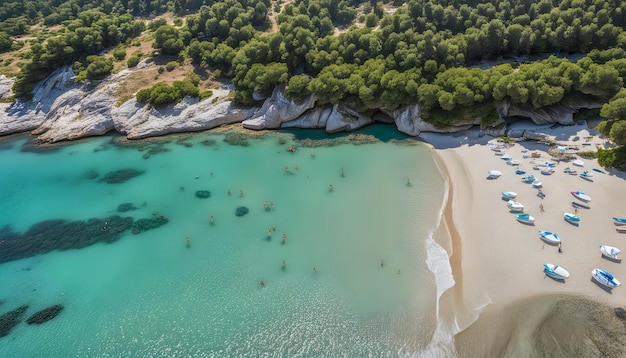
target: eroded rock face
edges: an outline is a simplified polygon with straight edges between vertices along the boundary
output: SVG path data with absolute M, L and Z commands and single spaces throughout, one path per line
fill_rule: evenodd
M 259 110 L 255 112 L 252 117 L 243 121 L 242 124 L 244 128 L 256 130 L 269 129 L 275 129 L 280 127 L 282 123 L 294 120 L 313 107 L 317 99 L 314 95 L 310 95 L 299 104 L 285 97 L 283 86 L 279 86 L 274 89 L 271 97 L 267 99 Z

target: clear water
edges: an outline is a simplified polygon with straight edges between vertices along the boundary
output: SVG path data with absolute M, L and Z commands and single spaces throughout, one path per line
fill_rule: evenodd
M 147 150 L 114 145 L 110 137 L 64 146 L 47 153 L 20 152 L 24 139 L 7 143 L 0 152 L 0 227 L 7 225 L 21 233 L 37 222 L 51 219 L 84 220 L 119 215 L 140 219 L 163 214 L 170 223 L 135 236 L 129 232 L 113 244 L 98 244 L 79 250 L 60 251 L 0 264 L 0 315 L 23 304 L 30 305 L 25 317 L 52 304 L 65 304 L 65 310 L 55 319 L 38 326 L 21 323 L 7 336 L 0 339 L 0 357 L 205 356 L 371 356 L 424 355 L 437 328 L 436 278 L 427 266 L 427 242 L 439 219 L 446 186 L 427 148 L 418 143 L 403 144 L 387 141 L 392 129 L 380 127 L 369 130 L 386 140 L 370 144 L 306 148 L 293 141 L 305 132 L 277 133 L 249 141 L 249 147 L 226 144 L 223 134 L 198 134 L 184 139 L 184 145 L 172 138 L 164 147 L 170 150 L 144 158 Z M 146 172 L 122 184 L 107 184 L 86 177 L 90 170 L 102 176 L 109 171 L 132 168 Z M 130 201 L 139 209 L 118 214 L 117 206 Z M 249 214 L 236 218 L 234 210 L 241 205 L 249 208 Z M 209 199 L 195 198 L 196 190 L 211 190 Z M 286 150 L 291 144 L 298 146 L 295 154 Z M 215 145 L 202 145 L 205 140 L 215 140 Z M 275 206 L 267 212 L 262 202 Z

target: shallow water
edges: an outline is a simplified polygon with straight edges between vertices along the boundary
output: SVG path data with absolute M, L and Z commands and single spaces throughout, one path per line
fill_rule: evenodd
M 295 138 L 306 137 L 308 132 L 284 132 L 247 140 L 247 147 L 224 143 L 224 134 L 197 134 L 178 141 L 171 136 L 165 144 L 139 147 L 115 145 L 114 137 L 97 138 L 44 153 L 20 152 L 24 139 L 5 144 L 0 152 L 3 169 L 0 173 L 0 227 L 8 225 L 17 233 L 25 232 L 32 225 L 48 219 L 81 220 L 119 215 L 136 219 L 163 216 L 169 220 L 166 225 L 134 235 L 128 230 L 119 241 L 109 244 L 97 244 L 78 250 L 57 251 L 0 264 L 0 314 L 28 303 L 25 318 L 42 308 L 60 303 L 66 307 L 57 318 L 39 326 L 20 324 L 7 336 L 0 339 L 0 356 L 39 356 L 44 350 L 49 357 L 90 356 L 371 356 L 428 355 L 427 348 L 437 326 L 436 309 L 436 279 L 427 266 L 427 242 L 438 221 L 446 187 L 426 146 L 412 141 L 388 141 L 393 130 L 380 125 L 367 130 L 385 140 L 369 144 L 349 144 L 345 136 L 320 136 L 347 143 L 327 147 L 303 148 Z M 107 172 L 133 168 L 145 172 L 119 185 L 99 181 Z M 119 213 L 116 208 L 122 203 L 131 203 L 138 209 Z M 196 198 L 197 190 L 210 190 L 211 198 Z M 244 205 L 250 213 L 238 218 L 234 211 Z M 286 149 L 293 144 L 297 149 L 293 154 Z

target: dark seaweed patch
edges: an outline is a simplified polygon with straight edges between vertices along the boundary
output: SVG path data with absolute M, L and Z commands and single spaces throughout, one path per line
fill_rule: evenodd
M 99 180 L 99 182 L 105 182 L 108 184 L 119 184 L 124 183 L 129 180 L 144 173 L 144 171 L 133 169 L 124 169 L 122 170 L 114 171 L 107 173 L 104 177 Z
M 23 305 L 14 310 L 8 312 L 0 316 L 0 337 L 7 336 L 10 332 L 21 320 L 22 316 L 27 309 L 29 305 Z
M 38 312 L 37 312 L 27 319 L 27 324 L 41 324 L 53 319 L 64 309 L 63 305 L 58 304 L 49 307 Z

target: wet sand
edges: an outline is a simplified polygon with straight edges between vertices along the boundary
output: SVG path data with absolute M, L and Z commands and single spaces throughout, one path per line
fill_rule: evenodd
M 533 348 L 537 333 L 551 323 L 563 328 L 552 338 L 553 342 L 570 341 L 569 335 L 576 335 L 571 323 L 580 320 L 590 325 L 584 332 L 595 331 L 594 320 L 587 318 L 599 315 L 593 310 L 601 310 L 609 317 L 617 318 L 609 312 L 625 303 L 622 286 L 609 292 L 591 280 L 591 270 L 595 267 L 605 269 L 626 283 L 626 266 L 602 257 L 598 246 L 605 244 L 625 249 L 626 234 L 616 233 L 612 216 L 626 217 L 626 173 L 611 170 L 603 174 L 591 170 L 599 167 L 596 160 L 580 158 L 585 164 L 583 169 L 564 161 L 555 165 L 553 175 L 543 175 L 533 168 L 532 158 L 522 158 L 532 152 L 540 152 L 542 157 L 534 160 L 535 164 L 554 159 L 547 154 L 548 146 L 534 141 L 519 142 L 504 151 L 520 163 L 520 167 L 508 165 L 487 146 L 497 140 L 491 137 L 478 137 L 478 131 L 468 131 L 459 136 L 423 134 L 422 138 L 432 146 L 442 174 L 448 177 L 449 197 L 440 226 L 434 237 L 448 252 L 456 285 L 440 299 L 442 317 L 457 326 L 456 344 L 458 355 L 463 357 L 480 355 L 515 356 L 541 353 L 542 349 L 557 349 L 553 356 L 564 356 L 570 351 L 549 345 Z M 532 129 L 548 134 L 560 144 L 578 145 L 581 150 L 591 150 L 608 144 L 585 126 Z M 518 223 L 502 198 L 501 191 L 518 192 L 517 200 L 525 206 L 525 211 L 537 219 L 534 226 Z M 590 209 L 578 209 L 577 214 L 581 219 L 580 226 L 573 226 L 563 219 L 563 212 L 576 212 L 570 203 L 575 200 L 570 191 L 582 190 L 591 196 Z M 563 265 L 571 274 L 564 283 L 546 277 L 543 272 L 543 262 Z M 538 230 L 554 231 L 561 236 L 563 252 L 559 254 L 558 247 L 545 244 L 540 238 Z M 547 195 L 542 199 L 537 196 L 538 190 L 520 180 L 524 175 L 514 174 L 520 168 L 543 182 L 542 192 Z M 587 169 L 594 174 L 593 182 L 563 172 L 568 167 L 580 171 Z M 580 353 L 591 354 L 603 343 L 600 339 L 597 344 L 581 344 Z M 570 307 L 577 316 L 565 315 L 553 316 L 554 310 Z M 500 170 L 503 176 L 494 180 L 487 180 L 488 170 Z M 624 343 L 616 343 L 611 352 L 626 352 Z M 597 342 L 579 337 L 568 344 L 579 342 Z M 598 327 L 609 324 L 604 320 Z

